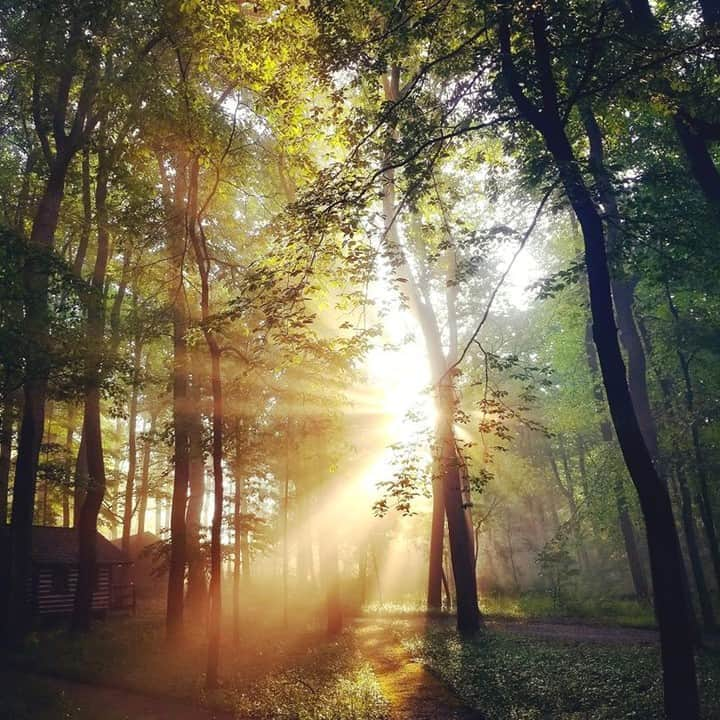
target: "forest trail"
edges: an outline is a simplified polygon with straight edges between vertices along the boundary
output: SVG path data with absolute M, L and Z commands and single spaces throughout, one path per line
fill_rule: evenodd
M 215 711 L 177 700 L 148 695 L 118 688 L 75 681 L 43 674 L 33 674 L 3 669 L 0 672 L 0 690 L 10 684 L 29 677 L 35 678 L 46 688 L 61 695 L 65 711 L 64 717 L 81 720 L 94 720 L 99 717 L 105 720 L 232 720 L 233 715 L 227 712 Z M 9 718 L 0 718 L 0 720 L 12 720 Z
M 367 618 L 356 621 L 354 628 L 357 646 L 361 654 L 372 666 L 383 694 L 389 705 L 389 720 L 483 720 L 483 714 L 469 708 L 438 678 L 421 663 L 413 659 L 402 645 L 401 638 L 393 627 L 393 621 L 382 618 Z
M 486 622 L 488 629 L 527 636 L 573 642 L 592 642 L 612 644 L 654 644 L 659 642 L 659 636 L 657 630 L 646 628 L 637 628 L 618 626 L 585 624 L 571 622 L 533 621 L 487 618 Z
M 421 663 L 413 659 L 402 644 L 402 637 L 423 630 L 428 621 L 425 617 L 401 618 L 388 616 L 360 618 L 353 624 L 359 652 L 372 666 L 383 694 L 390 705 L 390 720 L 482 720 L 483 714 L 479 711 L 470 709 L 438 678 Z M 489 630 L 493 631 L 568 642 L 592 642 L 608 644 L 653 644 L 658 642 L 657 630 L 649 629 L 542 621 L 528 621 L 488 618 L 486 622 Z M 434 619 L 430 622 L 454 622 L 453 618 Z

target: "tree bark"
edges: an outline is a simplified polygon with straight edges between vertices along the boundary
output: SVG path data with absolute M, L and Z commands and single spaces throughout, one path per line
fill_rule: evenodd
M 221 368 L 221 349 L 214 330 L 210 326 L 210 290 L 209 286 L 211 263 L 199 209 L 199 159 L 196 155 L 191 162 L 188 190 L 188 210 L 189 236 L 193 246 L 201 282 L 201 311 L 202 329 L 210 355 L 211 366 L 212 418 L 212 437 L 213 493 L 214 503 L 211 530 L 210 584 L 209 595 L 209 634 L 206 687 L 211 690 L 218 686 L 221 614 L 222 549 L 221 536 L 224 494 L 223 467 L 223 443 L 224 415 Z
M 31 540 L 40 447 L 42 440 L 49 367 L 47 348 L 48 339 L 48 271 L 43 257 L 53 249 L 55 236 L 68 168 L 73 152 L 58 150 L 34 217 L 30 240 L 30 253 L 22 270 L 25 293 L 25 334 L 32 349 L 26 360 L 26 374 L 23 389 L 23 409 L 18 439 L 11 526 L 11 576 L 6 637 L 10 643 L 20 642 L 29 626 L 30 611 L 25 590 L 30 578 L 31 566 Z
M 142 354 L 142 345 L 141 338 L 138 332 L 134 340 L 133 353 L 133 384 L 130 401 L 128 431 L 128 470 L 125 489 L 122 536 L 122 549 L 127 557 L 130 553 L 130 538 L 134 511 L 135 479 L 137 463 L 137 425 L 139 384 Z
M 240 598 L 242 539 L 242 527 L 243 523 L 242 512 L 242 499 L 244 495 L 244 489 L 242 485 L 241 475 L 243 466 L 242 461 L 242 422 L 240 418 L 236 418 L 234 432 L 235 438 L 235 454 L 233 471 L 235 483 L 235 489 L 233 505 L 233 522 L 234 540 L 233 553 L 234 557 L 233 572 L 233 637 L 236 643 L 240 635 Z
M 84 430 L 88 472 L 88 484 L 78 523 L 79 563 L 72 622 L 72 630 L 77 631 L 86 631 L 90 628 L 92 612 L 92 600 L 97 570 L 96 559 L 97 520 L 106 489 L 106 482 L 101 423 L 101 396 L 102 366 L 105 353 L 104 333 L 105 329 L 104 287 L 110 251 L 110 241 L 107 206 L 107 199 L 111 158 L 105 151 L 99 151 L 96 180 L 95 203 L 97 230 L 97 253 L 93 272 L 87 315 L 87 367 L 88 387 L 86 391 L 83 426 Z
M 0 528 L 4 528 L 7 523 L 8 515 L 8 500 L 9 480 L 11 464 L 11 457 L 14 421 L 14 404 L 10 398 L 6 396 L 3 402 L 0 432 Z
M 147 511 L 149 492 L 149 475 L 151 459 L 151 448 L 155 430 L 156 418 L 156 413 L 152 410 L 149 429 L 143 441 L 141 478 L 138 502 L 138 535 L 141 539 L 145 532 Z
M 186 510 L 189 480 L 189 428 L 188 424 L 189 360 L 187 340 L 188 321 L 185 295 L 184 262 L 187 238 L 185 217 L 187 189 L 187 160 L 184 154 L 178 153 L 174 159 L 174 187 L 172 187 L 163 160 L 159 157 L 159 166 L 163 187 L 163 199 L 169 226 L 168 249 L 170 256 L 171 296 L 173 331 L 173 416 L 174 438 L 174 474 L 170 526 L 171 530 L 166 619 L 166 633 L 169 641 L 176 642 L 182 638 L 184 615 L 184 592 L 186 561 Z
M 385 218 L 385 235 L 389 257 L 399 280 L 398 287 L 408 307 L 420 326 L 424 338 L 434 384 L 450 383 L 448 388 L 436 388 L 436 403 L 439 417 L 444 418 L 435 439 L 439 461 L 435 474 L 440 470 L 441 480 L 433 483 L 433 521 L 431 527 L 427 602 L 428 608 L 437 607 L 441 591 L 444 532 L 441 518 L 443 507 L 448 520 L 448 533 L 451 543 L 455 543 L 455 553 L 468 554 L 465 558 L 456 557 L 457 562 L 453 561 L 453 572 L 467 573 L 468 560 L 474 566 L 472 523 L 470 515 L 469 489 L 466 484 L 464 461 L 458 454 L 453 426 L 455 404 L 452 385 L 453 375 L 447 373 L 449 362 L 443 350 L 442 338 L 435 313 L 428 297 L 424 297 L 409 265 L 399 238 L 395 188 L 394 170 L 388 167 L 383 174 L 383 210 Z M 471 596 L 457 600 L 458 614 L 458 629 L 464 633 L 472 633 L 480 626 L 481 620 L 477 600 L 477 586 L 472 570 L 473 578 L 456 578 L 456 592 L 470 592 Z M 385 97 L 390 102 L 398 102 L 400 69 L 394 64 L 385 80 Z M 455 291 L 452 287 L 447 294 L 448 314 L 450 321 L 450 355 L 454 357 L 457 338 L 454 313 Z M 452 509 L 447 508 L 448 498 L 457 492 L 461 493 L 459 501 L 454 500 Z M 454 461 L 449 463 L 442 460 L 452 446 Z M 465 617 L 459 618 L 461 606 Z
M 708 590 L 699 549 L 692 509 L 692 502 L 687 480 L 682 468 L 676 464 L 674 476 L 680 496 L 681 512 L 681 518 L 687 546 L 688 554 L 697 590 L 697 594 L 704 628 L 708 630 L 713 630 L 715 626 L 715 621 L 712 603 Z
M 666 299 L 674 322 L 676 342 L 675 347 L 683 381 L 685 405 L 689 416 L 690 424 L 690 432 L 698 484 L 698 491 L 696 499 L 699 508 L 707 543 L 710 550 L 717 587 L 720 588 L 720 545 L 718 540 L 708 483 L 706 464 L 700 437 L 699 422 L 695 405 L 695 396 L 690 367 L 690 362 L 684 348 L 684 339 L 680 330 L 680 315 L 667 282 L 665 288 Z
M 679 140 L 686 157 L 689 169 L 698 186 L 702 192 L 708 204 L 713 208 L 716 213 L 720 214 L 720 175 L 711 154 L 706 141 L 686 120 L 681 113 L 675 113 L 674 118 L 674 126 Z
M 289 552 L 288 523 L 289 506 L 290 460 L 291 434 L 291 421 L 289 415 L 286 420 L 285 455 L 285 464 L 283 476 L 284 480 L 283 486 L 282 523 L 282 538 L 283 546 L 282 569 L 283 605 L 283 624 L 286 629 L 288 626 L 288 596 Z
M 534 6 L 530 17 L 534 54 L 534 63 L 542 99 L 542 110 L 538 109 L 525 95 L 513 57 L 511 43 L 511 5 L 503 1 L 499 18 L 499 38 L 504 79 L 520 115 L 541 134 L 558 170 L 565 192 L 582 229 L 589 285 L 594 338 L 611 416 L 627 467 L 637 491 L 646 526 L 655 599 L 655 607 L 660 633 L 664 683 L 665 712 L 669 720 L 696 720 L 699 716 L 699 703 L 696 679 L 690 611 L 683 589 L 684 565 L 667 487 L 658 475 L 643 437 L 627 383 L 625 366 L 617 338 L 603 224 L 582 176 L 561 119 L 544 12 L 541 5 Z
M 470 636 L 477 632 L 483 623 L 479 610 L 477 598 L 477 586 L 474 567 L 474 555 L 472 538 L 467 521 L 461 465 L 452 428 L 454 413 L 454 401 L 452 385 L 448 383 L 442 383 L 440 389 L 443 414 L 440 420 L 442 427 L 440 464 L 442 473 L 444 502 L 448 526 L 451 561 L 456 592 L 457 622 L 458 631 L 463 635 Z
M 204 450 L 203 445 L 201 368 L 203 360 L 199 348 L 193 348 L 190 354 L 192 371 L 188 411 L 189 433 L 189 494 L 186 519 L 187 533 L 187 559 L 188 567 L 186 607 L 196 620 L 200 621 L 204 618 L 207 607 L 208 593 L 206 564 L 201 545 L 202 517 L 206 491 Z

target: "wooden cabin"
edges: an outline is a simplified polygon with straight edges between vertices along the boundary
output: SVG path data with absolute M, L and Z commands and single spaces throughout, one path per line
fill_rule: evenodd
M 32 613 L 34 617 L 65 616 L 72 613 L 78 574 L 78 557 L 79 551 L 78 534 L 76 528 L 34 526 L 32 530 L 32 573 L 30 586 Z M 97 533 L 97 569 L 93 599 L 93 611 L 102 615 L 111 610 L 135 610 L 134 586 L 125 582 L 122 570 L 132 562 L 108 540 Z M 4 539 L 9 542 L 9 531 Z M 10 548 L 4 548 L 4 553 Z

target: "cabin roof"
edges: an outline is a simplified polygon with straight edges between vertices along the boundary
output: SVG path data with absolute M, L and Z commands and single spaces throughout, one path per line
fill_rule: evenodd
M 34 563 L 43 564 L 67 564 L 74 565 L 78 564 L 79 546 L 77 529 L 73 528 L 60 527 L 32 526 L 32 543 L 31 558 Z M 127 564 L 131 562 L 125 554 L 99 533 L 97 533 L 97 564 Z M 5 532 L 9 536 L 9 526 Z

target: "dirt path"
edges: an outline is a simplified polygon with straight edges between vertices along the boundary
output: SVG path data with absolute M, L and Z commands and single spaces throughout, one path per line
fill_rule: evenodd
M 9 684 L 28 677 L 34 677 L 45 687 L 58 693 L 63 699 L 63 703 L 72 713 L 70 717 L 77 717 L 88 720 L 233 720 L 230 713 L 216 712 L 179 701 L 151 696 L 120 689 L 73 681 L 45 675 L 33 675 L 10 670 L 0 670 L 0 690 Z
M 402 646 L 402 637 L 422 630 L 428 622 L 453 623 L 452 618 L 428 620 L 422 617 L 411 618 L 387 617 L 372 618 L 367 617 L 357 620 L 354 626 L 358 649 L 373 668 L 382 691 L 389 703 L 391 720 L 482 720 L 482 713 L 467 708 L 458 697 L 454 695 L 444 683 L 408 654 Z M 659 642 L 656 630 L 555 622 L 516 621 L 496 618 L 487 620 L 488 629 L 492 631 L 569 642 L 592 642 L 608 644 L 653 644 Z
M 654 644 L 660 641 L 656 630 L 648 629 L 569 623 L 533 621 L 521 621 L 497 619 L 487 619 L 487 625 L 489 629 L 521 635 L 574 642 L 593 642 L 611 644 Z
M 390 720 L 483 720 L 483 715 L 468 708 L 435 676 L 420 663 L 413 660 L 402 646 L 400 639 L 393 630 L 392 622 L 381 619 L 362 619 L 355 624 L 355 634 L 358 648 L 365 659 L 372 665 L 382 692 L 390 706 Z

